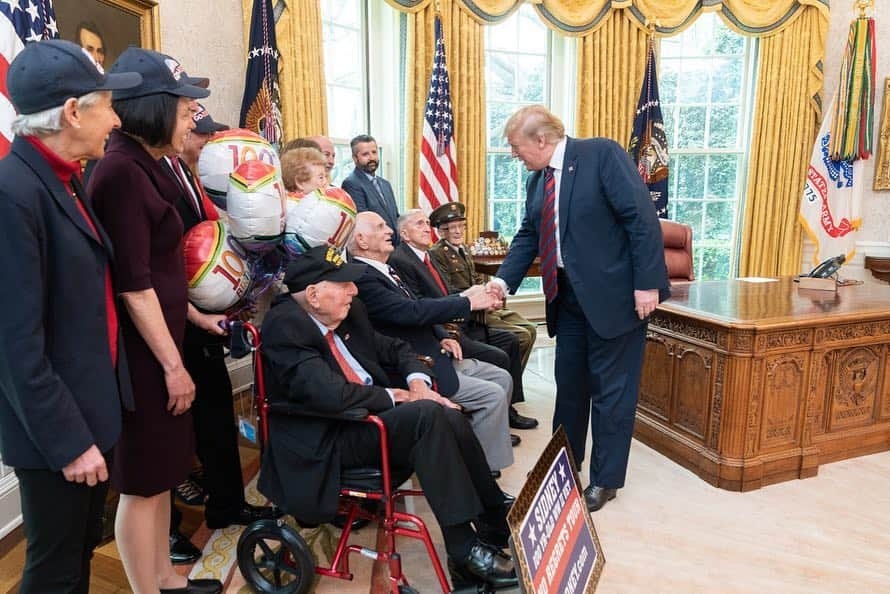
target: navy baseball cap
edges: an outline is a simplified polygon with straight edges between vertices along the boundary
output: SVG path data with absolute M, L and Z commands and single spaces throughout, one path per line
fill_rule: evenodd
M 142 83 L 136 86 L 113 91 L 113 100 L 131 99 L 161 93 L 196 99 L 208 97 L 211 92 L 206 88 L 210 81 L 206 78 L 196 78 L 188 76 L 178 61 L 167 55 L 151 50 L 134 47 L 130 47 L 122 53 L 111 67 L 110 72 L 139 72 L 142 76 Z
M 6 77 L 7 87 L 13 104 L 20 114 L 28 115 L 63 105 L 67 99 L 80 97 L 95 91 L 109 90 L 114 91 L 135 87 L 143 81 L 139 73 L 121 69 L 113 74 L 108 74 L 78 45 L 68 41 L 52 39 L 27 44 L 10 65 Z
M 201 134 L 213 134 L 217 132 L 229 129 L 229 126 L 215 122 L 205 107 L 202 103 L 197 103 L 198 109 L 192 116 L 195 123 L 195 127 L 192 131 Z
M 284 283 L 291 293 L 297 293 L 309 286 L 323 281 L 342 282 L 351 282 L 359 279 L 363 274 L 367 266 L 363 263 L 353 263 L 345 261 L 337 248 L 326 246 L 318 246 L 310 249 L 290 262 L 285 273 Z

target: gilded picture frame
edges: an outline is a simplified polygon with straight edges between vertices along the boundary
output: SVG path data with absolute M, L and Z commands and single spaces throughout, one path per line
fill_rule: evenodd
M 875 172 L 873 186 L 873 191 L 885 191 L 890 190 L 890 77 L 885 79 L 883 87 L 883 106 L 881 112 L 879 123 L 879 131 L 877 141 L 877 150 L 875 156 Z
M 160 19 L 159 8 L 156 0 L 55 0 L 53 4 L 61 38 L 77 43 L 86 49 L 101 66 L 108 69 L 125 49 L 131 45 L 156 50 L 160 48 Z

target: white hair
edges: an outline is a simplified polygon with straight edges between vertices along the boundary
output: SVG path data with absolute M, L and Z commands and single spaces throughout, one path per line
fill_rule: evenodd
M 47 136 L 60 132 L 63 128 L 62 117 L 64 105 L 52 108 L 31 114 L 17 115 L 11 125 L 11 130 L 15 135 L 24 136 L 36 136 L 40 137 Z M 95 91 L 77 98 L 77 108 L 85 109 L 97 103 L 107 91 Z
M 406 211 L 399 216 L 397 220 L 397 232 L 400 233 L 415 217 L 424 215 L 423 210 L 419 208 L 415 208 Z

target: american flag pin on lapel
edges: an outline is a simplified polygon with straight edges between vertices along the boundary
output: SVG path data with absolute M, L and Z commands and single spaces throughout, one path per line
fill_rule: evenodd
M 350 339 L 350 334 L 348 333 L 344 335 L 343 340 L 345 341 Z
M 574 170 L 574 166 L 571 166 L 571 164 L 568 168 L 568 172 L 573 172 Z

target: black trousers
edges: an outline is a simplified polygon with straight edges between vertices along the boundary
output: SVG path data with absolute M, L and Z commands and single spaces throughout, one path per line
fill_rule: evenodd
M 70 593 L 85 594 L 89 592 L 90 562 L 94 550 L 102 539 L 105 502 L 109 487 L 108 480 L 90 488 L 85 483 L 67 482 L 62 473 L 43 469 L 34 470 L 16 469 L 20 489 L 25 537 L 27 541 L 25 564 L 19 593 L 23 594 Z M 106 457 L 107 467 L 111 467 L 110 452 Z
M 184 366 L 191 376 L 196 388 L 196 395 L 191 409 L 196 437 L 197 455 L 202 464 L 206 480 L 206 490 L 208 497 L 205 508 L 205 517 L 225 521 L 236 516 L 245 501 L 233 406 L 232 386 L 225 363 L 222 345 L 201 346 L 187 342 L 184 347 Z M 182 514 L 174 507 L 171 514 L 171 530 L 178 529 Z
M 491 475 L 482 448 L 463 414 L 430 401 L 418 401 L 399 405 L 379 415 L 387 429 L 389 440 L 390 467 L 407 473 L 416 472 L 428 502 L 440 525 L 444 527 L 463 524 L 476 520 L 484 513 L 495 513 L 503 508 L 503 494 Z M 369 423 L 351 423 L 342 427 L 340 434 L 341 466 L 347 468 L 377 466 L 381 463 L 378 429 Z
M 519 338 L 513 333 L 506 330 L 491 328 L 475 323 L 469 323 L 465 330 L 465 336 L 473 340 L 467 341 L 461 341 L 464 357 L 473 358 L 493 364 L 509 372 L 513 382 L 513 392 L 511 398 L 511 404 L 524 401 L 524 393 L 522 377 L 522 359 Z M 495 349 L 501 353 L 491 353 Z

